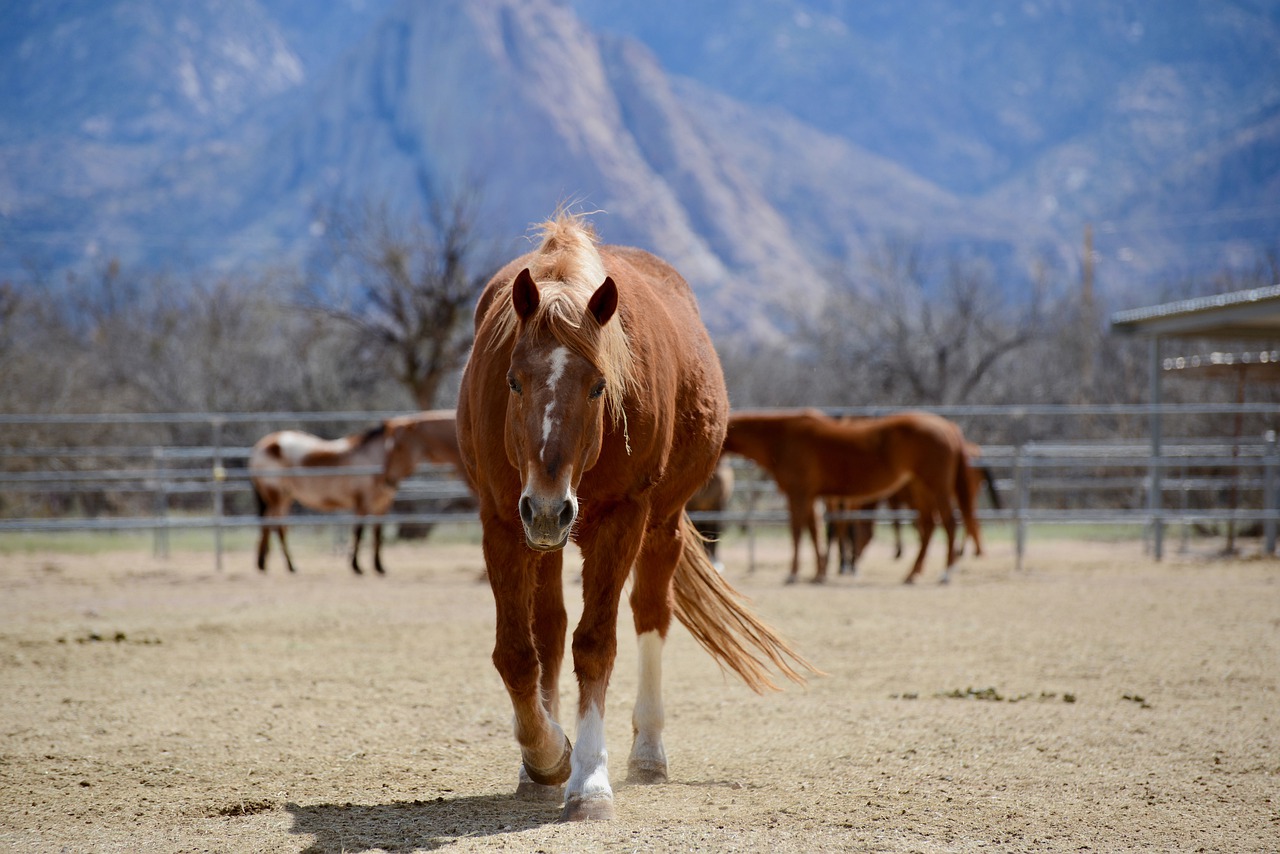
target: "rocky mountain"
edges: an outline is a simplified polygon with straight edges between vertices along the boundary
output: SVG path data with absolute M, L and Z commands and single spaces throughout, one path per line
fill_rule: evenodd
M 724 330 L 768 330 L 818 286 L 827 271 L 889 236 L 989 255 L 1013 279 L 1035 259 L 1048 256 L 1070 275 L 1085 222 L 1097 226 L 1100 276 L 1118 291 L 1139 289 L 1162 276 L 1242 259 L 1280 233 L 1280 76 L 1260 72 L 1280 54 L 1280 1 L 1031 0 L 1003 10 L 951 0 L 904 4 L 792 0 L 626 3 L 619 0 L 349 0 L 318 5 L 300 0 L 218 0 L 194 5 L 148 0 L 13 3 L 0 28 L 0 277 L 110 256 L 159 265 L 250 265 L 302 258 L 315 243 L 323 209 L 372 201 L 404 213 L 464 189 L 482 195 L 486 228 L 517 252 L 529 227 L 566 202 L 591 211 L 604 239 L 648 247 L 671 259 L 697 287 L 710 323 Z

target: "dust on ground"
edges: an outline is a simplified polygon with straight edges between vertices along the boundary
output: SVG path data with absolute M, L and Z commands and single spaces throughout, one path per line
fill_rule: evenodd
M 249 552 L 232 553 L 218 572 L 209 553 L 20 554 L 0 557 L 0 848 L 7 851 L 310 852 L 513 851 L 1275 851 L 1280 844 L 1280 563 L 1267 559 L 1146 558 L 1140 544 L 1035 540 L 1020 572 L 1008 544 L 994 543 L 983 558 L 966 557 L 952 585 L 939 586 L 937 556 L 915 587 L 899 583 L 907 568 L 877 540 L 857 577 L 784 587 L 789 547 L 779 538 L 756 543 L 757 569 L 748 573 L 746 541 L 726 543 L 727 577 L 827 676 L 761 698 L 721 671 L 681 627 L 673 629 L 664 660 L 670 784 L 632 787 L 624 782 L 636 681 L 633 634 L 625 607 L 607 721 L 618 816 L 613 822 L 560 825 L 558 807 L 513 798 L 518 760 L 505 693 L 492 665 L 493 608 L 478 546 L 468 542 L 397 544 L 385 549 L 388 577 L 353 576 L 339 550 L 296 554 L 300 573 L 256 572 Z M 565 572 L 571 611 L 579 598 L 573 571 Z M 563 689 L 568 709 L 577 694 L 566 666 Z

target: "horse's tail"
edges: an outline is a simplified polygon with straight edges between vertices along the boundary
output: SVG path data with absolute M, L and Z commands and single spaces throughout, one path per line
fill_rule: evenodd
M 772 629 L 750 611 L 743 596 L 731 587 L 715 569 L 701 545 L 700 536 L 686 513 L 682 520 L 684 543 L 674 578 L 675 616 L 719 665 L 738 674 L 750 688 L 758 693 L 780 689 L 770 676 L 769 668 L 771 664 L 790 680 L 803 684 L 806 680 L 802 670 L 817 675 L 825 675 L 798 653 Z
M 971 478 L 971 469 L 968 459 L 968 453 L 962 447 L 957 457 L 955 481 L 955 495 L 968 536 L 973 540 L 976 554 L 982 555 L 982 546 L 979 526 L 975 513 L 974 495 Z

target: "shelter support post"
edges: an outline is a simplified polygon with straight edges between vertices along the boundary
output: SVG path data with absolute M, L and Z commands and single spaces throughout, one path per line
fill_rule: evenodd
M 1274 556 L 1276 552 L 1277 526 L 1277 450 L 1276 431 L 1270 429 L 1266 434 L 1267 449 L 1264 466 L 1263 504 L 1265 514 L 1263 523 L 1264 531 L 1264 548 L 1266 554 Z

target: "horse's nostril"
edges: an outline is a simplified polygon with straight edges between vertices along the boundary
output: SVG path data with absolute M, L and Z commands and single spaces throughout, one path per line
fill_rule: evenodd
M 563 504 L 559 517 L 559 522 L 562 528 L 567 527 L 573 522 L 575 514 L 575 510 L 571 501 L 566 500 Z
M 527 527 L 533 524 L 533 509 L 531 500 L 526 496 L 522 496 L 518 502 L 519 514 L 523 522 Z

